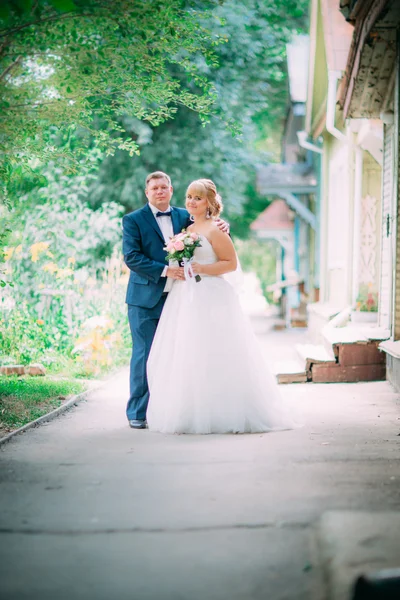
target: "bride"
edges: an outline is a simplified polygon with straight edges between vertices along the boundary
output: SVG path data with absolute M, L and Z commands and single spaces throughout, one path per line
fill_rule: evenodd
M 147 415 L 149 430 L 167 433 L 191 433 L 195 434 L 263 432 L 293 428 L 293 424 L 284 409 L 274 378 L 268 371 L 249 321 L 243 313 L 235 290 L 223 276 L 237 268 L 237 256 L 230 237 L 218 229 L 214 221 L 222 209 L 222 203 L 214 183 L 207 179 L 199 179 L 189 185 L 186 196 L 186 207 L 194 223 L 188 229 L 197 232 L 202 243 L 194 253 L 193 272 L 200 275 L 201 281 L 197 283 L 176 280 L 165 304 L 152 346 L 147 366 L 150 397 Z

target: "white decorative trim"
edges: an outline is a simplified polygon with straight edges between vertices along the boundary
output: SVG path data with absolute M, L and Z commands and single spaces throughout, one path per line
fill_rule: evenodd
M 361 224 L 360 247 L 360 265 L 359 282 L 362 284 L 376 283 L 376 265 L 377 243 L 377 213 L 378 203 L 375 197 L 368 195 L 362 199 L 361 208 Z

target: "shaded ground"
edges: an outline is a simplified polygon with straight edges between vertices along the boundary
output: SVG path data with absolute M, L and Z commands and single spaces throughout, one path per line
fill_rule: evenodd
M 314 538 L 315 524 L 323 512 L 330 509 L 371 510 L 399 510 L 400 422 L 399 397 L 386 382 L 329 385 L 303 384 L 281 387 L 282 393 L 295 409 L 300 409 L 305 426 L 297 431 L 254 435 L 170 436 L 128 429 L 124 414 L 128 375 L 126 370 L 79 406 L 53 422 L 19 436 L 1 450 L 0 516 L 0 577 L 3 599 L 58 600 L 104 600 L 215 599 L 322 600 L 325 595 Z M 294 342 L 303 336 L 302 331 L 269 332 L 265 321 L 256 322 L 266 357 L 276 362 L 292 358 Z

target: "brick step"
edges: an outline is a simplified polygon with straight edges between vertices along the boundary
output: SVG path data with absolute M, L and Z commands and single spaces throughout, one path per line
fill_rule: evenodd
M 293 373 L 281 373 L 277 374 L 277 383 L 280 384 L 307 383 L 308 380 L 307 375 L 305 371 L 301 371 L 303 372 Z
M 339 364 L 334 365 L 318 364 L 314 364 L 311 371 L 312 375 L 312 381 L 315 383 L 335 383 L 354 382 L 369 381 L 386 380 L 386 364 L 371 364 L 365 365 L 343 366 Z
M 307 326 L 307 321 L 304 319 L 293 319 L 292 317 L 291 322 L 291 327 L 294 328 L 306 328 Z
M 275 374 L 277 379 L 278 384 L 299 383 L 307 383 L 307 374 L 304 368 L 303 363 L 299 360 L 294 360 L 286 361 L 288 360 L 281 362 L 276 362 L 272 364 L 272 370 Z
M 334 352 L 338 357 L 338 362 L 341 366 L 345 367 L 349 366 L 385 364 L 386 360 L 385 353 L 379 351 L 378 347 L 380 342 L 378 341 L 370 341 L 366 342 L 361 342 L 346 344 L 335 344 L 336 348 Z
M 300 359 L 291 368 L 281 369 L 277 374 L 277 383 L 300 383 L 313 381 L 319 383 L 351 382 L 381 380 L 386 378 L 386 355 L 378 350 L 379 341 L 364 340 L 351 343 L 334 343 L 327 349 L 325 345 L 305 344 L 296 344 L 295 348 Z
M 284 319 L 280 318 L 276 318 L 273 322 L 272 329 L 274 331 L 278 331 L 286 329 L 286 323 Z

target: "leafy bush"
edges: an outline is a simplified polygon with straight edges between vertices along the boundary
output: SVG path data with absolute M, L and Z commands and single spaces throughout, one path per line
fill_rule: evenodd
M 3 310 L 0 317 L 0 361 L 4 364 L 10 363 L 27 364 L 34 362 L 41 362 L 51 364 L 50 356 L 59 353 L 65 354 L 72 351 L 73 346 L 68 327 L 62 314 L 58 313 L 56 325 L 53 318 L 47 320 L 39 319 L 31 306 L 25 302 L 10 311 Z M 44 359 L 48 354 L 49 360 Z
M 6 274 L 14 283 L 14 287 L 3 288 L 0 297 L 0 362 L 5 363 L 16 362 L 22 364 L 41 362 L 53 372 L 73 370 L 76 375 L 86 375 L 99 372 L 127 358 L 130 341 L 124 302 L 127 272 L 120 255 L 121 219 L 121 207 L 115 203 L 108 203 L 95 211 L 87 205 L 87 182 L 91 175 L 84 171 L 80 176 L 70 178 L 54 170 L 47 173 L 48 186 L 31 190 L 21 198 L 10 214 L 13 221 L 13 232 L 4 254 Z M 91 352 L 82 346 L 91 319 L 109 319 L 112 314 L 112 332 L 99 329 L 92 333 L 96 340 Z

